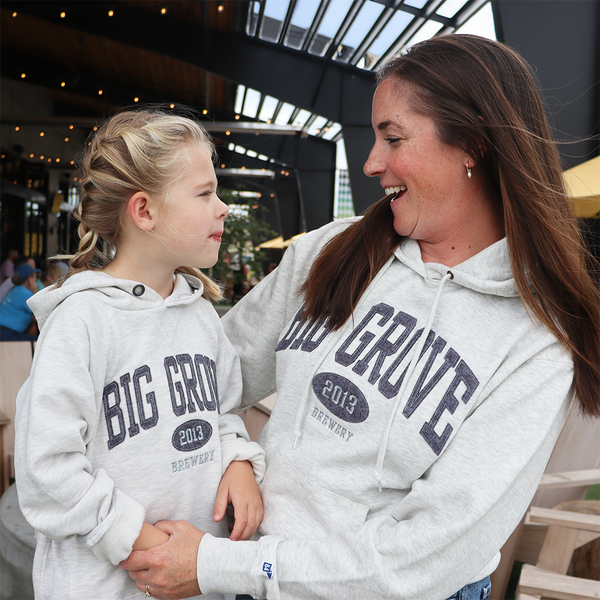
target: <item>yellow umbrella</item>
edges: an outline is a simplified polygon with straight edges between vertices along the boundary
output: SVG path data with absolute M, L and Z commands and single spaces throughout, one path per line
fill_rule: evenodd
M 579 165 L 567 170 L 563 173 L 568 194 L 574 203 L 575 213 L 578 218 L 586 218 L 595 217 L 600 211 L 600 155 Z
M 303 233 L 300 233 L 283 242 L 283 247 L 286 248 L 293 242 L 300 238 L 301 236 L 305 235 L 306 232 L 301 232 Z
M 282 248 L 286 247 L 282 245 L 284 244 L 283 236 L 280 236 L 264 242 L 260 244 L 256 247 L 256 250 L 268 248 L 284 249 Z

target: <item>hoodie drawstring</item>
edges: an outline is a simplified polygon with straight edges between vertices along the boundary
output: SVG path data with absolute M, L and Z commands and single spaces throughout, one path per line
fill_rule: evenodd
M 432 324 L 434 319 L 444 283 L 449 279 L 453 279 L 453 275 L 450 270 L 441 279 L 432 305 L 427 323 L 417 344 L 402 383 L 389 418 L 386 429 L 382 438 L 380 445 L 374 476 L 378 483 L 378 488 L 380 492 L 382 491 L 381 476 L 384 460 L 393 423 L 401 400 L 403 396 L 409 380 L 420 358 L 423 347 L 430 332 Z

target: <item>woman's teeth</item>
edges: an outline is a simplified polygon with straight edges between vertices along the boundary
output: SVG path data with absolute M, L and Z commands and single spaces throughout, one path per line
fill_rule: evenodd
M 384 189 L 386 195 L 395 194 L 406 191 L 406 186 L 402 185 L 404 186 L 389 187 Z

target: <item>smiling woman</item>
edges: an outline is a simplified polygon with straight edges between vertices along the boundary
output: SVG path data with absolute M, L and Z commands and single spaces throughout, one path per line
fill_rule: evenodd
M 533 78 L 519 55 L 500 43 L 473 36 L 448 34 L 415 45 L 382 69 L 373 104 L 375 143 L 365 167 L 366 174 L 379 177 L 386 196 L 367 210 L 363 217 L 337 221 L 301 237 L 288 248 L 279 267 L 223 317 L 224 326 L 241 358 L 244 387 L 242 406 L 249 406 L 277 390 L 277 403 L 259 441 L 266 447 L 267 469 L 261 489 L 266 510 L 257 540 L 240 544 L 216 538 L 185 523 L 158 523 L 171 537 L 164 545 L 133 555 L 123 563 L 142 591 L 148 582 L 154 598 L 180 598 L 199 592 L 244 593 L 262 599 L 299 600 L 353 598 L 404 600 L 489 599 L 491 574 L 499 563 L 499 550 L 521 519 L 537 487 L 573 397 L 586 415 L 600 416 L 600 296 L 586 269 L 586 257 L 564 188 L 557 156 Z

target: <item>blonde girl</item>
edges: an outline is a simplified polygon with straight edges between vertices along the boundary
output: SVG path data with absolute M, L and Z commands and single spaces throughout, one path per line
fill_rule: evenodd
M 231 540 L 251 538 L 262 518 L 262 504 L 257 484 L 265 471 L 262 448 L 250 441 L 237 412 L 241 391 L 239 359 L 227 339 L 211 302 L 221 296 L 217 285 L 197 269 L 215 265 L 227 210 L 217 195 L 217 182 L 212 161 L 215 150 L 204 128 L 193 120 L 152 109 L 121 112 L 107 121 L 91 138 L 82 161 L 81 203 L 77 209 L 80 242 L 64 281 L 37 294 L 30 303 L 41 330 L 31 374 L 18 395 L 16 426 L 16 468 L 19 499 L 24 514 L 38 534 L 33 574 L 36 598 L 52 599 L 111 598 L 140 598 L 140 592 L 119 564 L 135 549 L 147 549 L 169 540 L 169 535 L 153 524 L 162 519 L 185 519 L 219 536 L 227 536 L 224 516 L 227 503 L 233 503 L 235 519 Z M 153 592 L 146 584 L 146 597 Z

